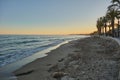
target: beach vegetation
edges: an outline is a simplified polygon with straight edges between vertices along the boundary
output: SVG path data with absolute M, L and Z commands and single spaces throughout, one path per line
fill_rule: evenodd
M 105 16 L 98 18 L 97 21 L 96 26 L 98 31 L 97 31 L 99 35 L 102 35 L 116 37 L 120 37 L 120 0 L 112 0 L 111 3 L 107 8 L 107 10 Z

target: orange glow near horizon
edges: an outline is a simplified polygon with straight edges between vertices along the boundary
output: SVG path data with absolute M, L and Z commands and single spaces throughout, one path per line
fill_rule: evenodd
M 47 28 L 42 28 L 44 27 L 40 28 L 23 28 L 25 29 L 19 28 L 9 28 L 5 29 L 5 28 L 0 29 L 0 34 L 45 34 L 45 35 L 49 34 L 53 35 L 51 34 L 55 35 L 54 34 L 62 35 L 65 34 L 63 35 L 70 34 L 88 34 L 96 30 L 96 28 L 92 27 L 94 28 L 86 27 L 83 28 L 79 27 L 68 27 L 62 28 L 64 27 L 60 28 L 62 27 Z

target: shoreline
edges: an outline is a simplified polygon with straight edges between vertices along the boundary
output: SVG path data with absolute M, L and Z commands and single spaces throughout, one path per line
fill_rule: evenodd
M 63 45 L 56 49 L 48 53 L 48 56 L 36 60 L 28 64 L 13 73 L 18 77 L 18 80 L 56 80 L 53 76 L 52 74 L 59 73 L 59 72 L 69 74 L 62 77 L 61 76 L 61 80 L 68 80 L 66 79 L 77 80 L 75 79 L 84 80 L 88 79 L 97 80 L 101 79 L 118 80 L 116 79 L 120 78 L 120 72 L 119 74 L 120 68 L 119 70 L 120 64 L 119 65 L 120 59 L 120 47 L 116 41 L 112 39 L 96 37 L 88 37 L 90 38 L 86 38 L 70 42 L 70 43 Z
M 44 73 L 45 68 L 46 69 L 49 69 L 47 68 L 53 65 L 54 65 L 64 57 L 66 57 L 69 53 L 67 49 L 69 49 L 71 52 L 71 48 L 70 48 L 72 44 L 76 42 L 78 40 L 72 40 L 74 41 L 70 41 L 65 44 L 61 45 L 55 49 L 51 50 L 51 51 L 47 53 L 46 52 L 47 56 L 40 58 L 36 59 L 36 60 L 31 62 L 26 65 L 25 65 L 19 69 L 13 72 L 14 74 L 19 76 L 20 75 L 22 74 L 20 73 L 25 74 L 29 74 L 35 71 L 34 70 L 33 67 L 34 69 L 34 63 L 37 63 L 36 66 L 39 62 L 40 60 L 40 64 L 38 64 L 42 66 L 40 68 L 42 68 L 40 69 L 44 71 L 40 74 L 42 75 L 43 73 L 47 75 L 45 76 L 51 75 L 45 71 Z M 61 52 L 62 52 L 61 54 L 57 54 Z M 35 69 L 39 68 L 40 67 L 35 67 L 37 68 Z M 66 53 L 68 54 L 63 54 Z M 50 59 L 50 63 L 49 61 Z M 30 66 L 32 67 L 29 67 Z

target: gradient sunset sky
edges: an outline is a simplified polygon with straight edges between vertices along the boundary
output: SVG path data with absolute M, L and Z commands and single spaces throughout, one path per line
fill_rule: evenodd
M 107 9 L 107 7 L 110 3 L 111 0 L 0 0 L 0 34 L 74 34 L 89 33 L 96 30 L 96 21 L 98 17 L 104 16 Z

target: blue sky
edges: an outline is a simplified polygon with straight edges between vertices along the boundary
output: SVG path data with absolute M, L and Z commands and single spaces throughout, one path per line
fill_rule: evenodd
M 91 32 L 95 30 L 95 26 L 97 18 L 105 15 L 106 9 L 107 11 L 107 7 L 110 3 L 110 0 L 0 0 L 0 33 L 3 34 L 60 34 L 83 33 L 87 33 Z

